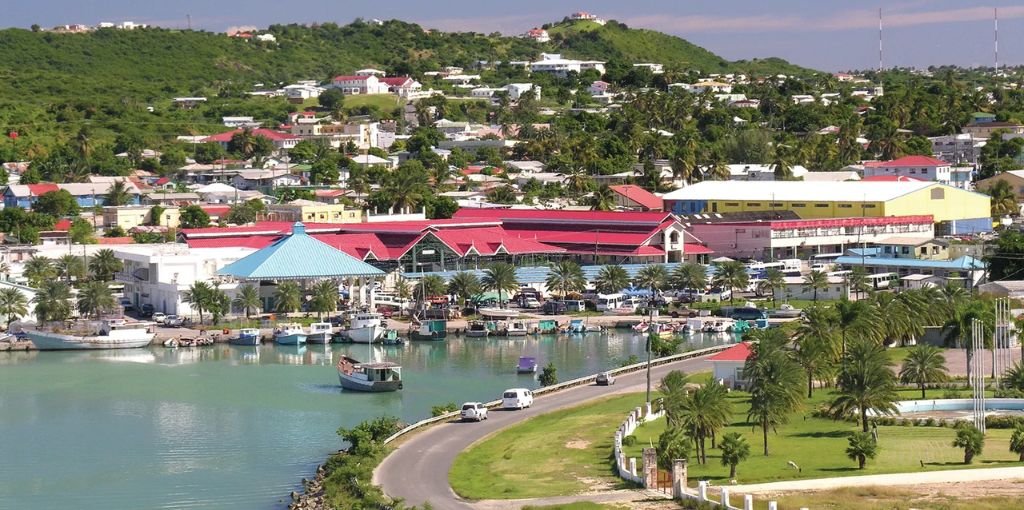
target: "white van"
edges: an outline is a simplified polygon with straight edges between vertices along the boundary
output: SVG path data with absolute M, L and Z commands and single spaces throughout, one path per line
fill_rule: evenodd
M 584 301 L 580 300 L 566 300 L 562 302 L 565 304 L 567 312 L 582 312 L 586 311 L 586 306 Z
M 533 394 L 530 390 L 523 388 L 514 388 L 503 391 L 502 406 L 505 409 L 521 409 L 531 407 L 533 402 Z
M 610 311 L 621 307 L 625 301 L 625 297 L 621 294 L 615 293 L 617 294 L 599 294 L 596 307 L 597 311 Z

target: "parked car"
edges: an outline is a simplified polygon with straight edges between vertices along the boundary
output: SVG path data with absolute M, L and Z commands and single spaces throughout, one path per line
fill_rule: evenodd
M 542 309 L 542 313 L 549 315 L 557 315 L 564 314 L 568 311 L 565 302 L 549 300 L 543 304 Z
M 164 320 L 164 326 L 169 327 L 181 327 L 184 322 L 182 318 L 176 315 L 167 315 Z
M 152 315 L 152 320 L 158 324 L 164 324 L 166 317 L 167 316 L 163 313 L 157 312 Z
M 542 305 L 537 299 L 533 298 L 526 298 L 521 301 L 521 308 L 530 309 L 540 309 Z
M 767 319 L 769 315 L 764 311 L 756 308 L 746 307 L 739 307 L 734 309 L 729 316 L 735 320 L 752 320 Z
M 615 377 L 607 372 L 603 372 L 598 374 L 595 380 L 595 384 L 599 386 L 605 386 L 614 385 L 615 381 Z
M 532 407 L 533 399 L 533 393 L 529 389 L 523 388 L 514 388 L 503 391 L 502 406 L 505 409 L 522 409 Z
M 460 416 L 463 421 L 480 421 L 488 419 L 488 409 L 481 402 L 467 402 L 462 405 Z

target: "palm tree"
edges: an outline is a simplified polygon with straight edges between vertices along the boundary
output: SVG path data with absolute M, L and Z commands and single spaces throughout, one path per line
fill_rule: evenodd
M 33 256 L 25 262 L 23 273 L 24 277 L 28 280 L 29 285 L 34 288 L 39 288 L 46 282 L 51 281 L 58 275 L 54 267 L 52 259 L 40 256 Z
M 35 304 L 35 312 L 38 324 L 42 324 L 51 321 L 65 321 L 71 314 L 71 291 L 69 286 L 63 282 L 48 280 L 39 286 L 38 290 L 35 296 L 32 300 Z
M 975 320 L 980 321 L 983 330 L 985 342 L 984 348 L 991 348 L 991 333 L 994 329 L 994 314 L 989 303 L 978 300 L 974 300 L 962 303 L 954 308 L 950 317 L 943 326 L 944 338 L 947 345 L 954 344 L 958 347 L 963 347 L 966 351 L 966 373 L 969 381 L 972 375 L 973 358 L 976 354 L 971 341 L 972 324 Z
M 54 266 L 58 276 L 63 277 L 70 286 L 72 279 L 80 281 L 85 278 L 87 271 L 85 263 L 81 257 L 69 254 L 65 254 L 58 258 Z
M 752 345 L 752 354 L 745 362 L 743 372 L 750 388 L 749 409 L 746 419 L 762 429 L 765 456 L 769 455 L 768 440 L 768 432 L 769 428 L 777 432 L 777 427 L 788 422 L 790 414 L 802 407 L 802 397 L 800 368 L 795 364 L 784 349 L 787 339 L 784 333 L 777 329 L 759 330 L 752 335 L 759 343 Z
M 972 424 L 964 422 L 958 423 L 956 436 L 952 444 L 952 446 L 964 449 L 964 464 L 971 464 L 975 455 L 980 455 L 983 450 L 985 437 L 983 433 Z
M 858 462 L 858 469 L 864 469 L 868 458 L 874 459 L 878 452 L 878 445 L 870 433 L 864 432 L 855 432 L 852 436 L 848 438 L 848 446 L 846 450 L 847 457 Z
M 443 295 L 446 291 L 446 285 L 444 279 L 437 275 L 424 275 L 416 285 L 414 291 L 414 295 L 419 297 L 421 303 L 425 303 L 428 298 Z
M 258 313 L 262 304 L 260 297 L 258 288 L 256 286 L 247 284 L 240 287 L 233 303 L 236 307 L 243 310 L 247 320 L 251 317 L 251 313 L 254 309 Z
M 807 378 L 807 397 L 812 398 L 814 380 L 832 372 L 835 358 L 833 348 L 836 332 L 831 320 L 832 316 L 819 307 L 811 307 L 806 312 L 806 318 L 801 323 L 797 331 L 797 348 L 793 353 L 793 359 L 805 371 Z
M 848 337 L 856 335 L 862 338 L 868 338 L 876 340 L 879 338 L 878 326 L 881 322 L 874 307 L 863 301 L 851 301 L 843 297 L 833 306 L 836 313 L 836 327 L 840 330 L 841 346 L 841 356 L 846 354 Z
M 190 303 L 199 315 L 200 324 L 204 323 L 204 312 L 208 311 L 215 305 L 214 300 L 214 289 L 210 284 L 204 281 L 196 281 L 182 294 L 182 302 Z
M 759 285 L 759 290 L 763 292 L 766 291 L 771 294 L 772 304 L 774 309 L 776 306 L 776 291 L 786 289 L 785 275 L 779 268 L 771 268 L 766 271 L 765 278 Z
M 750 454 L 750 446 L 742 435 L 736 432 L 732 432 L 723 436 L 720 446 L 721 452 L 721 465 L 730 467 L 729 479 L 735 479 L 737 465 L 748 458 Z
M 276 307 L 276 311 L 283 313 L 292 313 L 297 311 L 301 308 L 302 295 L 302 291 L 297 282 L 291 281 L 285 281 L 278 284 L 275 295 Z
M 614 209 L 616 204 L 615 199 L 616 195 L 606 184 L 595 190 L 589 200 L 589 204 L 593 211 L 610 211 Z
M 680 406 L 683 400 L 688 397 L 687 379 L 687 375 L 683 372 L 679 370 L 673 370 L 664 376 L 659 385 L 659 390 L 663 396 L 662 401 L 666 416 L 666 420 L 669 428 L 681 427 Z
M 580 266 L 575 262 L 571 260 L 561 260 L 552 267 L 545 282 L 548 291 L 557 294 L 563 298 L 569 293 L 578 292 L 582 292 L 586 287 L 586 279 Z
M 926 383 L 945 382 L 949 378 L 948 371 L 945 365 L 946 361 L 940 349 L 934 346 L 922 343 L 913 348 L 903 361 L 899 376 L 901 382 L 907 384 L 913 383 L 918 385 L 921 391 L 921 398 L 926 399 Z
M 0 289 L 0 313 L 6 320 L 6 325 L 9 326 L 11 322 L 24 316 L 28 313 L 27 308 L 28 302 L 24 294 L 16 288 L 10 287 Z
M 1016 195 L 1011 184 L 1005 180 L 998 180 L 993 185 L 982 191 L 991 197 L 991 213 L 994 218 L 1006 216 L 1015 216 L 1019 214 L 1020 210 Z
M 705 443 L 707 438 L 712 437 L 722 428 L 728 424 L 731 417 L 731 406 L 728 400 L 725 387 L 710 379 L 706 384 L 691 393 L 686 394 L 676 405 L 678 421 L 693 440 L 700 463 L 706 463 L 706 450 Z
M 338 284 L 334 281 L 330 280 L 324 280 L 315 284 L 311 290 L 312 298 L 311 303 L 311 309 L 317 312 L 318 322 L 322 317 L 323 313 L 330 313 L 336 311 L 338 302 L 339 294 Z
M 669 279 L 672 287 L 679 289 L 694 289 L 703 290 L 707 284 L 707 272 L 703 265 L 696 263 L 681 263 L 673 271 Z
M 664 266 L 659 264 L 652 264 L 644 267 L 639 271 L 636 277 L 636 284 L 641 287 L 650 290 L 650 301 L 652 306 L 657 297 L 657 293 L 664 288 L 668 280 L 668 274 Z
M 1019 461 L 1024 463 L 1024 424 L 1018 423 L 1012 433 L 1008 450 L 1019 455 Z
M 459 300 L 461 306 L 465 306 L 467 301 L 480 294 L 481 290 L 481 284 L 479 278 L 473 273 L 463 271 L 455 274 L 448 283 L 448 292 L 456 296 Z
M 99 318 L 102 313 L 111 311 L 117 304 L 107 282 L 94 281 L 84 284 L 79 290 L 77 298 L 77 307 L 80 314 L 85 317 L 93 316 Z
M 628 274 L 622 266 L 613 264 L 602 267 L 598 273 L 594 281 L 595 287 L 597 292 L 605 294 L 612 294 L 620 291 L 629 285 L 629 279 Z
M 718 287 L 730 290 L 730 303 L 733 303 L 733 295 L 736 288 L 745 288 L 749 282 L 749 274 L 746 267 L 742 262 L 736 261 L 728 261 L 716 265 L 715 273 L 712 279 L 712 285 Z
M 887 415 L 898 414 L 898 410 L 894 402 L 900 399 L 896 391 L 896 377 L 892 369 L 893 364 L 886 355 L 884 347 L 874 341 L 862 339 L 853 343 L 844 357 L 844 361 L 839 375 L 838 394 L 831 404 L 829 409 L 834 418 L 839 419 L 855 414 L 859 414 L 863 432 L 869 432 L 868 411 L 873 411 L 876 416 L 882 414 Z
M 846 277 L 846 281 L 847 287 L 855 293 L 855 297 L 859 300 L 862 292 L 866 292 L 869 288 L 867 278 L 867 273 L 864 267 L 856 265 Z
M 119 206 L 128 205 L 131 201 L 131 193 L 129 192 L 124 180 L 118 180 L 111 185 L 105 197 L 104 205 L 109 206 Z
M 108 281 L 112 280 L 114 275 L 123 269 L 123 262 L 119 260 L 111 249 L 101 249 L 94 254 L 89 260 L 89 268 L 92 273 L 94 278 L 101 281 Z
M 502 307 L 504 302 L 503 295 L 504 291 L 515 292 L 519 287 L 519 283 L 515 271 L 515 267 L 507 263 L 493 263 L 485 270 L 483 278 L 481 280 L 482 285 L 485 290 L 494 291 L 498 292 L 499 300 L 499 307 Z
M 819 290 L 824 290 L 828 288 L 828 277 L 826 273 L 822 271 L 812 271 L 804 277 L 804 285 L 803 290 L 804 292 L 813 291 L 813 302 L 816 303 Z

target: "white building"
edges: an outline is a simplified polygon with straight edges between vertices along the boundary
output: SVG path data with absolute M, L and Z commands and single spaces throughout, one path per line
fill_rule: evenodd
M 664 74 L 663 64 L 657 63 L 634 63 L 632 67 L 639 68 L 646 68 L 650 70 L 652 74 Z
M 978 165 L 982 148 L 988 143 L 986 138 L 978 138 L 970 134 L 956 134 L 929 138 L 932 144 L 932 153 L 936 158 L 956 164 L 969 165 Z
M 534 99 L 540 99 L 541 93 L 541 87 L 530 83 L 512 83 L 505 86 L 504 88 L 511 100 L 516 101 L 520 99 L 525 94 L 529 92 L 533 92 Z
M 222 118 L 222 122 L 225 126 L 233 128 L 258 127 L 259 123 L 254 121 L 253 116 L 226 116 Z
M 548 32 L 544 29 L 535 27 L 525 33 L 522 37 L 532 39 L 537 42 L 541 43 L 545 43 L 550 41 L 550 37 Z
M 335 76 L 332 80 L 331 87 L 340 89 L 345 95 L 372 94 L 385 94 L 389 92 L 389 88 L 387 84 L 380 81 L 376 75 L 372 74 L 361 75 L 358 74 L 354 75 L 347 75 Z
M 573 13 L 568 18 L 573 21 L 590 21 L 602 25 L 606 25 L 606 20 L 601 18 L 596 15 L 583 11 Z
M 774 167 L 771 165 L 749 164 L 729 164 L 730 180 L 757 181 L 775 181 Z M 808 169 L 800 165 L 794 165 L 791 169 L 794 178 L 802 178 L 808 174 Z
M 789 299 L 812 300 L 816 296 L 818 300 L 826 301 L 829 300 L 838 300 L 844 298 L 849 299 L 851 295 L 847 281 L 842 276 L 827 276 L 827 286 L 816 291 L 808 287 L 804 281 L 803 277 L 784 277 L 785 288 L 774 290 L 774 299 L 780 301 Z
M 969 167 L 953 167 L 945 161 L 925 156 L 908 156 L 889 161 L 869 162 L 864 165 L 864 178 L 883 176 L 908 177 L 924 181 L 933 181 L 938 183 L 963 189 L 969 189 L 973 169 Z
M 749 343 L 743 342 L 718 353 L 708 359 L 712 364 L 713 379 L 719 382 L 729 388 L 735 389 L 744 387 L 747 382 L 743 375 L 743 367 L 748 357 L 753 353 Z
M 560 77 L 565 77 L 571 72 L 579 73 L 591 69 L 597 70 L 601 75 L 605 75 L 605 62 L 601 61 L 585 61 L 569 59 L 565 59 L 559 54 L 552 54 L 542 53 L 541 60 L 530 63 L 531 72 L 544 72 L 553 74 Z

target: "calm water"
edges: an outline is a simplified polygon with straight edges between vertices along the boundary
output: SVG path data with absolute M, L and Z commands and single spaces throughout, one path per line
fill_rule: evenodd
M 403 364 L 404 391 L 384 394 L 342 392 L 333 366 L 341 352 L 366 360 L 369 347 L 349 345 L 294 347 L 267 345 L 259 347 L 220 346 L 174 350 L 159 348 L 121 351 L 0 353 L 0 508 L 73 508 L 84 509 L 141 508 L 276 509 L 326 455 L 342 446 L 334 431 L 340 426 L 351 426 L 369 417 L 390 414 L 411 422 L 429 416 L 431 406 L 450 401 L 493 400 L 508 386 L 538 386 L 534 379 L 514 373 L 519 355 L 537 356 L 540 363 L 554 362 L 561 381 L 617 366 L 632 353 L 643 358 L 643 339 L 626 332 L 600 335 L 487 340 L 452 338 L 445 342 L 376 347 L 380 353 Z M 732 340 L 724 336 L 697 338 L 696 347 Z

